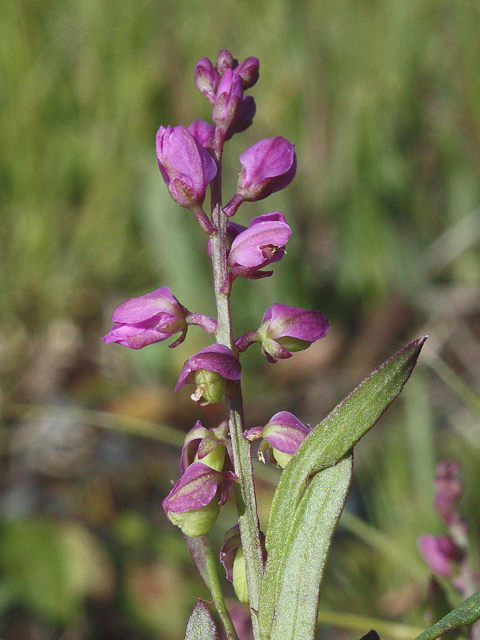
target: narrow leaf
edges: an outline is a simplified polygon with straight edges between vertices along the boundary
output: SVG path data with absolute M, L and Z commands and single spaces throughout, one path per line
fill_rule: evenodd
M 477 591 L 439 621 L 430 627 L 418 636 L 415 640 L 434 640 L 448 632 L 463 626 L 471 625 L 480 619 L 480 591 Z
M 376 422 L 386 409 L 398 395 L 412 372 L 426 338 L 421 338 L 411 343 L 398 352 L 378 368 L 341 402 L 305 439 L 292 460 L 283 471 L 272 501 L 266 537 L 268 556 L 263 579 L 259 612 L 263 637 L 268 638 L 273 620 L 281 560 L 296 510 L 312 476 L 320 470 L 336 464 Z
M 199 599 L 195 605 L 189 617 L 184 640 L 219 640 L 219 636 L 212 616 L 206 604 L 203 600 Z
M 335 465 L 317 473 L 310 483 L 296 510 L 294 520 L 291 525 L 282 559 L 277 586 L 274 621 L 271 634 L 271 640 L 292 640 L 296 638 L 313 638 L 317 624 L 318 604 L 321 580 L 332 537 L 341 514 L 351 481 L 353 456 L 349 455 L 341 460 Z

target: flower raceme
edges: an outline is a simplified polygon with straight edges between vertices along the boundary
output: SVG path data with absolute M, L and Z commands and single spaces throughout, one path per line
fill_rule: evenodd
M 162 175 L 171 197 L 180 205 L 195 211 L 201 206 L 204 200 L 207 186 L 215 176 L 217 172 L 217 167 L 212 157 L 195 136 L 182 126 L 172 127 L 166 127 L 161 126 L 157 132 L 156 141 L 156 148 L 158 164 Z
M 217 402 L 222 399 L 225 393 L 233 397 L 236 393 L 236 387 L 235 383 L 241 379 L 241 368 L 239 362 L 228 347 L 218 344 L 214 344 L 200 351 L 185 362 L 174 390 L 177 391 L 186 384 L 195 384 L 197 388 L 191 397 L 202 406 Z
M 214 333 L 216 329 L 216 322 L 207 316 L 190 312 L 177 301 L 168 287 L 164 286 L 152 292 L 128 300 L 119 305 L 114 311 L 112 317 L 115 326 L 102 338 L 107 344 L 115 342 L 133 349 L 139 349 L 151 344 L 162 341 L 180 332 L 180 337 L 169 346 L 173 348 L 184 341 L 189 323 L 201 326 L 207 333 Z
M 262 445 L 258 452 L 258 456 L 260 460 L 264 461 L 264 452 L 267 451 L 270 462 L 276 466 L 285 467 L 291 459 L 306 436 L 310 433 L 311 429 L 309 425 L 305 425 L 294 415 L 287 411 L 281 411 L 274 415 L 264 427 L 255 427 L 244 432 L 244 436 L 249 442 L 263 437 Z
M 324 337 L 330 326 L 326 317 L 322 312 L 300 308 L 274 303 L 264 314 L 261 325 L 259 329 L 245 334 L 236 340 L 235 345 L 239 352 L 243 352 L 254 342 L 260 342 L 263 356 L 271 363 L 275 363 L 280 359 L 290 358 L 293 352 L 304 350 L 314 342 Z

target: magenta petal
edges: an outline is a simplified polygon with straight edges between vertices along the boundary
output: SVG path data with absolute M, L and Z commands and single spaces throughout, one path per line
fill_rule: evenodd
M 239 361 L 233 355 L 230 349 L 223 345 L 216 344 L 203 349 L 196 354 L 190 357 L 185 363 L 174 390 L 177 391 L 186 384 L 190 384 L 194 382 L 194 374 L 196 370 L 203 369 L 215 372 L 219 374 L 224 378 L 228 380 L 241 380 L 241 369 Z
M 115 324 L 108 334 L 102 338 L 106 344 L 115 342 L 124 346 L 135 349 L 139 349 L 154 343 L 162 341 L 170 337 L 172 333 L 162 333 L 150 328 L 145 328 L 141 326 L 122 324 Z
M 452 572 L 452 560 L 461 561 L 461 551 L 448 536 L 421 535 L 418 539 L 418 545 L 420 552 L 424 558 L 432 572 L 445 577 L 449 577 Z
M 202 120 L 197 119 L 191 123 L 187 129 L 200 143 L 204 148 L 209 150 L 213 147 L 214 131 L 214 126 Z
M 164 286 L 152 292 L 128 300 L 118 306 L 113 312 L 112 319 L 114 322 L 135 324 L 150 319 L 162 312 L 166 312 L 174 316 L 180 317 L 184 316 L 184 309 L 173 295 L 168 287 Z
M 259 141 L 242 153 L 239 158 L 241 163 L 245 170 L 245 177 L 242 186 L 244 188 L 249 188 L 255 183 L 261 182 L 267 178 L 277 177 L 284 174 L 290 170 L 294 162 L 294 146 L 281 136 L 278 136 L 273 138 Z
M 223 480 L 223 475 L 200 462 L 196 462 L 187 467 L 187 468 L 181 477 L 175 484 L 171 491 L 162 503 L 165 512 L 170 511 L 177 513 L 198 509 L 208 504 L 214 499 L 217 492 L 218 486 Z
M 216 174 L 217 170 L 216 163 L 205 148 L 201 144 L 188 130 L 181 126 L 164 128 L 162 125 L 157 132 L 156 141 L 157 160 L 163 178 L 173 199 L 183 207 L 192 207 L 200 205 L 204 201 L 206 187 Z
M 270 445 L 279 451 L 288 454 L 294 454 L 300 445 L 311 430 L 309 426 L 304 424 L 290 412 L 283 411 L 274 415 L 262 430 L 262 437 L 268 441 Z
M 259 268 L 279 259 L 276 255 L 279 249 L 283 249 L 291 235 L 291 229 L 285 222 L 277 221 L 263 221 L 253 220 L 248 229 L 239 234 L 233 242 L 228 258 L 228 264 L 232 267 L 238 265 L 246 267 L 257 267 Z
M 310 342 L 318 340 L 325 336 L 330 326 L 326 317 L 322 312 L 293 307 L 276 303 L 274 303 L 271 308 L 266 311 L 262 320 L 262 325 L 269 320 L 266 336 L 274 340 L 283 337 L 291 337 Z

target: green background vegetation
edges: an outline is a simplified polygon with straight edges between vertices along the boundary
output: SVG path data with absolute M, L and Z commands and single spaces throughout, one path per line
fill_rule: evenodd
M 243 358 L 248 426 L 260 424 L 282 408 L 315 425 L 365 375 L 409 339 L 430 333 L 423 359 L 401 398 L 359 447 L 350 509 L 373 527 L 364 534 L 346 517 L 329 562 L 321 608 L 375 619 L 423 628 L 429 574 L 416 550 L 416 538 L 421 532 L 442 533 L 442 526 L 431 506 L 436 461 L 458 458 L 466 485 L 460 511 L 469 522 L 473 562 L 478 566 L 480 323 L 480 80 L 480 5 L 468 0 L 257 0 L 201 2 L 197 0 L 2 0 L 0 27 L 0 394 L 2 417 L 0 569 L 0 637 L 153 638 L 173 640 L 182 636 L 188 610 L 199 595 L 208 596 L 197 582 L 180 534 L 165 522 L 160 504 L 177 472 L 179 434 L 151 426 L 156 423 L 187 431 L 200 415 L 184 392 L 173 396 L 171 387 L 186 356 L 209 341 L 194 328 L 185 344 L 172 351 L 159 344 L 136 353 L 100 343 L 116 303 L 166 284 L 189 309 L 214 314 L 204 240 L 191 215 L 170 200 L 156 165 L 154 141 L 159 124 L 189 124 L 194 118 L 209 118 L 209 105 L 192 84 L 195 61 L 227 47 L 240 60 L 253 54 L 260 59 L 260 81 L 252 91 L 258 107 L 253 126 L 226 146 L 226 199 L 235 189 L 239 153 L 259 139 L 281 134 L 297 145 L 298 177 L 286 191 L 240 209 L 236 221 L 246 224 L 254 215 L 280 209 L 294 229 L 287 255 L 265 282 L 235 282 L 233 305 L 238 333 L 257 327 L 265 308 L 275 301 L 323 310 L 333 324 L 327 338 L 307 351 L 273 367 L 262 362 L 254 347 Z M 266 518 L 275 471 L 264 468 L 258 490 L 262 519 Z M 216 530 L 217 542 L 233 523 L 233 511 L 226 509 Z M 216 426 L 222 409 L 209 408 L 201 416 L 205 426 Z M 385 629 L 383 636 L 411 638 L 407 627 Z M 321 627 L 324 637 L 350 633 L 337 628 Z M 362 635 L 362 623 L 353 624 L 352 639 Z

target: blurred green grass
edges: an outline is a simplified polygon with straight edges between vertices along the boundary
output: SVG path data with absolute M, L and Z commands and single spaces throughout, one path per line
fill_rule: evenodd
M 479 386 L 480 162 L 480 7 L 471 0 L 336 0 L 188 1 L 56 0 L 2 1 L 0 27 L 0 357 L 1 392 L 6 406 L 17 401 L 43 403 L 62 392 L 87 405 L 139 412 L 133 388 L 141 387 L 142 415 L 190 428 L 194 413 L 176 407 L 186 399 L 151 401 L 149 390 L 174 380 L 184 359 L 195 346 L 204 346 L 203 337 L 193 331 L 187 345 L 171 352 L 161 347 L 127 355 L 114 345 L 106 356 L 97 339 L 110 327 L 110 313 L 119 301 L 166 284 L 188 308 L 214 314 L 208 290 L 211 281 L 202 236 L 187 213 L 169 199 L 156 166 L 154 139 L 159 124 L 187 124 L 197 117 L 209 118 L 209 106 L 192 84 L 195 61 L 228 47 L 239 60 L 253 54 L 261 60 L 260 81 L 253 90 L 258 110 L 252 128 L 228 144 L 225 161 L 226 197 L 235 189 L 239 152 L 260 138 L 281 134 L 296 144 L 299 173 L 289 189 L 265 201 L 243 206 L 237 221 L 279 208 L 295 230 L 288 254 L 268 281 L 236 283 L 234 306 L 238 334 L 257 325 L 266 306 L 275 301 L 323 309 L 333 326 L 326 358 L 313 350 L 267 370 L 249 351 L 245 363 L 249 421 L 268 419 L 282 401 L 313 424 L 404 339 L 428 329 L 433 347 L 476 393 Z M 439 525 L 430 507 L 435 461 L 448 455 L 462 460 L 466 480 L 465 515 L 470 517 L 474 549 L 478 555 L 478 417 L 471 416 L 460 394 L 450 391 L 426 365 L 393 414 L 362 444 L 357 457 L 357 478 L 370 522 L 414 555 L 416 534 Z M 183 559 L 177 572 L 160 553 L 165 533 L 156 533 L 151 514 L 142 514 L 148 530 L 127 544 L 118 532 L 127 508 L 138 500 L 145 508 L 145 486 L 168 483 L 149 458 L 127 495 L 110 513 L 108 496 L 77 509 L 101 543 L 104 524 L 92 524 L 94 509 L 109 513 L 110 553 L 117 570 L 116 611 L 129 613 L 137 629 L 163 639 L 181 637 L 181 620 L 168 620 L 153 611 L 164 595 L 155 591 L 160 583 L 188 580 Z M 426 587 L 413 584 L 389 561 L 372 565 L 372 551 L 355 539 L 341 540 L 338 553 L 333 550 L 324 602 L 336 609 L 424 624 L 419 606 Z M 58 318 L 72 322 L 81 337 L 81 355 L 51 395 L 32 392 L 32 364 Z M 15 422 L 7 420 L 1 483 L 11 484 L 9 444 Z M 402 593 L 405 608 L 395 608 L 384 594 Z M 133 545 L 135 562 L 117 550 Z M 27 609 L 38 612 L 34 598 L 24 597 Z M 84 479 L 80 494 L 96 493 Z M 189 600 L 196 598 L 191 583 L 185 582 Z M 40 616 L 59 620 L 40 608 Z M 148 606 L 138 597 L 148 591 Z M 68 619 L 78 621 L 79 608 Z

